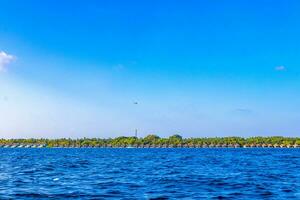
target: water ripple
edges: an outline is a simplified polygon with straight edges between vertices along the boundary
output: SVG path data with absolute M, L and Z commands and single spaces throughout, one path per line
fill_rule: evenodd
M 71 149 L 0 149 L 1 156 L 0 163 L 0 199 L 106 199 L 110 198 L 115 199 L 197 199 L 201 198 L 218 199 L 285 199 L 289 198 L 300 199 L 300 149 L 174 149 Z

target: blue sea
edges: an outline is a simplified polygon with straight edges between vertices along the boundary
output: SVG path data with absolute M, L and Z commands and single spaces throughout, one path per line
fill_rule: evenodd
M 104 149 L 100 148 L 66 149 L 2 149 L 0 151 L 0 199 L 293 199 L 300 199 L 300 149 L 270 149 L 264 148 L 242 149 L 161 149 Z

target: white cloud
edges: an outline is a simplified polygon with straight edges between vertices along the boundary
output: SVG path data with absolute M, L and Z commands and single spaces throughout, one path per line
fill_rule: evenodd
M 285 66 L 278 66 L 274 68 L 276 69 L 274 70 L 279 71 L 285 71 L 286 70 Z
M 8 54 L 3 51 L 0 51 L 0 72 L 3 71 L 5 71 L 8 64 L 10 64 L 15 58 L 15 56 Z

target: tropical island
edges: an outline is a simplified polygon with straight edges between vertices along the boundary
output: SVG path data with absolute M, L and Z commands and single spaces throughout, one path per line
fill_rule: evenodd
M 300 148 L 300 138 L 296 137 L 284 137 L 280 136 L 266 137 L 251 137 L 247 138 L 239 137 L 222 137 L 188 138 L 184 138 L 179 135 L 173 135 L 167 138 L 162 138 L 153 134 L 151 134 L 145 137 L 124 137 L 126 136 L 105 139 L 97 138 L 91 138 L 73 139 L 69 138 L 53 139 L 0 139 L 0 147 L 5 148 L 41 148 L 45 147 L 50 148 L 242 148 L 266 147 L 269 148 Z

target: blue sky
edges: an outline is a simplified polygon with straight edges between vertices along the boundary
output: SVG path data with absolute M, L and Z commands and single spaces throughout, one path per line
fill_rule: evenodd
M 265 136 L 274 135 L 295 136 L 299 135 L 300 79 L 300 25 L 300 1 L 252 1 L 129 1 L 116 0 L 112 1 L 32 1 L 0 0 L 0 133 L 0 137 L 50 137 L 113 137 L 123 135 L 132 135 L 137 127 L 140 137 L 152 133 L 164 136 L 179 133 L 185 137 L 220 136 Z

